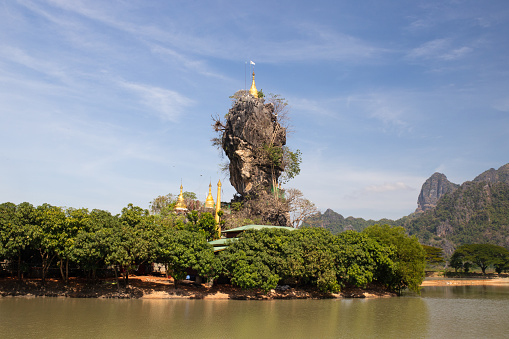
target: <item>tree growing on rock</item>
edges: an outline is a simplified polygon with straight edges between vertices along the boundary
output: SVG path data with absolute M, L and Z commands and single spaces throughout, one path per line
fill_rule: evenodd
M 232 96 L 233 105 L 223 121 L 218 117 L 214 118 L 213 128 L 220 135 L 212 140 L 213 144 L 222 150 L 229 161 L 227 166 L 230 177 L 230 182 L 237 192 L 239 201 L 250 201 L 247 205 L 253 205 L 254 200 L 266 199 L 266 193 L 272 194 L 277 206 L 277 215 L 281 208 L 285 210 L 285 218 L 275 217 L 269 217 L 268 220 L 276 220 L 278 225 L 289 225 L 288 206 L 284 201 L 280 186 L 300 173 L 301 154 L 299 150 L 293 151 L 286 146 L 286 138 L 288 127 L 288 104 L 285 99 L 277 95 L 269 94 L 267 98 L 255 98 L 244 91 L 239 91 Z M 257 206 L 252 206 L 254 210 Z

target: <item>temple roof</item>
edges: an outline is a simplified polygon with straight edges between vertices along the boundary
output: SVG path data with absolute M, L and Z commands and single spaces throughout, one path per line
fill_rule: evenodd
M 252 224 L 251 225 L 247 225 L 239 227 L 232 229 L 222 231 L 222 233 L 227 233 L 240 232 L 252 229 L 257 230 L 269 228 L 276 229 L 286 229 L 290 231 L 296 230 L 294 228 L 286 226 L 263 225 L 258 225 Z

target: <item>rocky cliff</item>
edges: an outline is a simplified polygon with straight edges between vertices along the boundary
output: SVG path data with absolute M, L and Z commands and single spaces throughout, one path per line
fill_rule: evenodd
M 441 247 L 450 255 L 458 245 L 473 243 L 488 243 L 509 247 L 509 183 L 499 182 L 467 181 L 452 193 L 443 196 L 438 202 L 436 207 L 407 220 L 404 226 L 411 235 L 416 235 L 422 243 Z
M 257 98 L 247 95 L 239 98 L 228 112 L 222 136 L 222 147 L 229 160 L 230 182 L 239 194 L 244 197 L 260 188 L 267 190 L 271 188 L 273 180 L 277 181 L 283 169 L 280 165 L 270 160 L 270 151 L 278 152 L 286 143 L 286 132 L 277 121 L 272 103 L 265 104 L 263 98 Z
M 502 166 L 497 170 L 496 170 L 492 168 L 484 172 L 478 176 L 472 181 L 477 182 L 484 182 L 497 183 L 502 182 L 509 183 L 509 164 L 507 164 Z
M 419 206 L 418 212 L 422 205 L 424 213 L 415 213 L 404 220 L 403 224 L 410 234 L 417 236 L 422 243 L 442 247 L 447 254 L 451 254 L 458 245 L 473 243 L 490 243 L 506 247 L 509 247 L 509 163 L 496 170 L 492 168 L 479 175 L 472 181 L 465 182 L 460 186 L 448 182 L 443 174 L 435 173 L 423 186 L 418 202 Z
M 435 172 L 430 178 L 426 180 L 422 186 L 420 194 L 419 194 L 417 203 L 418 205 L 416 212 L 423 212 L 431 209 L 436 207 L 438 201 L 444 194 L 453 192 L 460 186 L 449 181 L 445 175 L 441 173 Z
M 418 200 L 418 212 L 394 221 L 386 219 L 376 221 L 350 217 L 344 218 L 339 214 L 331 210 L 318 214 L 305 220 L 303 225 L 314 227 L 323 227 L 337 233 L 350 229 L 359 230 L 375 223 L 402 226 L 412 235 L 416 235 L 421 243 L 441 247 L 447 255 L 452 254 L 455 248 L 460 245 L 474 243 L 489 243 L 509 248 L 509 163 L 496 170 L 491 169 L 479 175 L 472 181 L 467 181 L 460 186 L 448 181 L 445 175 L 440 173 L 433 174 L 423 185 Z

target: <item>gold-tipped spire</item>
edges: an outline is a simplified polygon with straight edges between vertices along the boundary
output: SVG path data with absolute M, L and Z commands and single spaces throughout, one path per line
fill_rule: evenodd
M 211 193 L 211 190 L 212 186 L 210 182 L 209 187 L 209 192 L 205 202 L 205 206 L 204 207 L 208 209 L 213 209 L 215 204 L 214 201 L 213 197 Z
M 253 97 L 258 98 L 258 92 L 256 88 L 255 81 L 255 73 L 253 70 L 252 77 L 252 84 L 250 89 L 249 92 Z
M 177 202 L 175 206 L 175 210 L 178 211 L 183 211 L 187 210 L 187 207 L 186 207 L 183 195 L 183 187 L 181 183 L 180 189 L 180 193 L 178 197 Z
M 221 235 L 221 228 L 219 222 L 220 221 L 218 213 L 220 211 L 221 207 L 221 182 L 219 179 L 217 186 L 217 201 L 215 213 L 215 219 L 218 224 L 218 227 L 219 235 Z

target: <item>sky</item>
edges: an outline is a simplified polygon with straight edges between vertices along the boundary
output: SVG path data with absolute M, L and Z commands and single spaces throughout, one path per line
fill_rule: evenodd
M 460 184 L 487 170 L 509 163 L 509 4 L 506 0 L 480 1 L 269 1 L 243 2 L 239 1 L 51 0 L 0 0 L 0 202 L 51 204 L 56 206 L 107 210 L 115 214 L 130 203 L 147 209 L 157 195 L 178 194 L 180 185 L 204 201 L 210 184 L 222 180 L 222 201 L 229 201 L 235 192 L 227 174 L 220 172 L 221 153 L 210 144 L 214 136 L 211 116 L 224 116 L 232 105 L 229 96 L 246 86 L 246 75 L 251 59 L 255 64 L 257 89 L 284 96 L 289 104 L 292 129 L 286 145 L 302 152 L 301 174 L 283 187 L 297 188 L 323 212 L 329 208 L 343 215 L 373 219 L 402 217 L 415 211 L 422 183 L 435 172 L 444 173 L 450 181 Z

